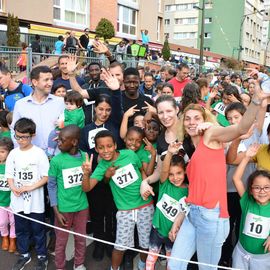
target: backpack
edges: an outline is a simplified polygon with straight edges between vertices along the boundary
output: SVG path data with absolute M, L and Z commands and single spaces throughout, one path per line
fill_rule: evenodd
M 4 99 L 5 98 L 8 96 L 16 94 L 22 94 L 24 98 L 26 96 L 24 92 L 22 90 L 23 84 L 24 83 L 20 82 L 19 86 L 14 90 L 13 91 L 7 90 L 4 95 Z

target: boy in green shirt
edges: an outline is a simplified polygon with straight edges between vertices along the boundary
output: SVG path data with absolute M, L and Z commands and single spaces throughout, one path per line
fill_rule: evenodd
M 59 134 L 58 147 L 61 152 L 52 159 L 50 163 L 48 189 L 51 206 L 53 207 L 56 219 L 55 220 L 56 227 L 63 227 L 68 230 L 69 230 L 72 226 L 75 232 L 85 235 L 86 233 L 86 225 L 88 218 L 88 203 L 86 195 L 82 190 L 81 185 L 83 177 L 82 165 L 85 160 L 85 153 L 79 151 L 78 146 L 80 134 L 80 128 L 75 125 L 70 125 L 63 128 Z M 56 235 L 55 258 L 56 269 L 64 269 L 66 259 L 65 252 L 69 234 L 56 229 Z M 86 269 L 84 265 L 86 246 L 86 239 L 75 235 L 75 248 L 74 269 Z
M 116 243 L 112 255 L 112 264 L 111 269 L 115 270 L 119 270 L 126 248 L 120 246 L 134 247 L 134 228 L 136 222 L 137 226 L 140 246 L 144 250 L 148 249 L 151 226 L 154 209 L 151 197 L 144 201 L 140 194 L 140 186 L 142 181 L 142 173 L 143 171 L 142 164 L 137 155 L 132 150 L 124 150 L 116 151 L 117 147 L 112 133 L 109 130 L 99 131 L 95 137 L 95 147 L 101 159 L 95 170 L 91 176 L 91 162 L 86 162 L 83 166 L 83 170 L 84 174 L 82 186 L 85 192 L 90 191 L 98 182 L 103 180 L 108 181 L 111 188 L 114 200 L 118 210 L 116 217 L 117 221 Z M 138 268 L 140 270 L 145 269 L 145 265 L 146 255 L 141 253 Z

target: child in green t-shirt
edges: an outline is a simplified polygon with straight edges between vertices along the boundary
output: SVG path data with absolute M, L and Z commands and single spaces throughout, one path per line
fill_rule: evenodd
M 7 119 L 7 115 L 10 113 L 8 111 L 2 110 L 4 111 L 0 111 L 0 130 L 1 128 L 0 138 L 6 137 L 11 138 L 11 134 Z
M 83 170 L 84 174 L 82 186 L 85 192 L 89 191 L 100 181 L 104 180 L 109 182 L 115 203 L 118 210 L 116 217 L 117 221 L 116 241 L 112 255 L 112 265 L 111 269 L 118 270 L 122 261 L 126 247 L 134 247 L 134 232 L 135 224 L 137 224 L 138 235 L 140 247 L 145 250 L 149 248 L 149 239 L 153 214 L 154 210 L 152 199 L 151 197 L 144 201 L 140 194 L 140 186 L 143 180 L 142 177 L 143 169 L 141 161 L 133 151 L 127 149 L 118 151 L 113 134 L 107 130 L 102 130 L 95 137 L 95 148 L 101 158 L 95 170 L 91 176 L 91 162 L 86 162 L 83 166 Z M 140 270 L 145 269 L 145 265 L 146 255 L 141 253 L 138 268 Z
M 62 227 L 68 230 L 72 228 L 76 232 L 85 235 L 86 233 L 86 225 L 88 218 L 88 203 L 86 195 L 82 188 L 82 183 L 83 175 L 82 166 L 85 160 L 85 153 L 79 151 L 78 146 L 80 134 L 80 128 L 75 125 L 70 125 L 63 128 L 59 134 L 58 147 L 61 152 L 51 159 L 49 173 L 48 190 L 50 199 L 50 203 L 53 208 L 55 215 L 55 223 L 57 227 Z M 55 261 L 56 269 L 64 269 L 66 260 L 65 251 L 69 234 L 56 229 Z M 86 239 L 75 235 L 75 248 L 74 269 L 85 269 L 84 264 L 86 248 Z
M 65 104 L 65 109 L 63 113 L 59 117 L 56 124 L 57 126 L 55 130 L 54 130 L 49 134 L 48 143 L 47 155 L 50 157 L 54 156 L 57 146 L 57 135 L 62 128 L 69 125 L 76 125 L 80 128 L 83 128 L 85 124 L 85 117 L 84 112 L 82 107 L 83 103 L 83 98 L 80 93 L 79 93 L 75 91 L 68 91 L 64 98 Z
M 241 196 L 240 202 L 242 213 L 241 219 L 239 240 L 233 252 L 233 262 L 232 267 L 234 268 L 256 270 L 256 269 L 265 270 L 270 269 L 270 188 L 270 172 L 263 170 L 256 170 L 249 176 L 248 180 L 247 191 L 242 181 L 242 177 L 250 158 L 254 156 L 259 146 L 255 144 L 248 148 L 244 157 L 238 166 L 233 177 L 233 181 L 240 198 Z
M 136 126 L 133 126 L 128 129 L 126 136 L 124 140 L 125 142 L 126 148 L 131 150 L 135 152 L 139 158 L 142 163 L 145 174 L 148 176 L 152 174 L 154 170 L 156 159 L 156 150 L 154 146 L 151 143 L 145 136 L 145 131 L 140 128 Z
M 13 148 L 13 143 L 11 139 L 4 137 L 0 139 L 0 206 L 7 209 L 11 210 L 10 205 L 10 194 L 11 192 L 6 178 L 5 177 L 5 165 L 6 159 L 9 153 Z M 15 224 L 14 215 L 11 213 L 4 210 L 0 208 L 0 231 L 2 238 L 2 250 L 7 250 L 10 252 L 15 252 L 16 248 L 16 243 Z
M 188 190 L 187 186 L 184 182 L 185 178 L 185 163 L 182 157 L 176 154 L 179 152 L 180 143 L 173 143 L 169 145 L 168 150 L 163 162 L 160 178 L 159 194 L 153 221 L 153 225 L 150 236 L 150 244 L 149 251 L 157 255 L 149 254 L 146 261 L 146 270 L 154 270 L 159 253 L 163 244 L 165 245 L 166 255 L 170 256 L 173 243 L 169 238 L 169 233 L 173 224 L 173 223 L 179 212 L 187 212 L 188 210 L 185 199 L 188 194 Z

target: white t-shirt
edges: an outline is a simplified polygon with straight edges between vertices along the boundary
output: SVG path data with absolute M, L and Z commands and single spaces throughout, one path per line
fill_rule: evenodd
M 262 144 L 269 144 L 269 141 L 267 133 L 267 128 L 270 123 L 270 113 L 267 112 L 265 116 L 262 132 L 261 136 L 260 137 L 259 143 Z
M 8 156 L 6 162 L 6 169 L 5 174 L 6 178 L 10 178 L 14 179 L 14 184 L 18 187 L 30 185 L 37 182 L 44 176 L 48 176 L 49 164 L 48 158 L 42 149 L 38 147 L 33 145 L 31 149 L 25 151 L 21 151 L 19 147 L 12 150 Z M 34 213 L 44 213 L 44 195 L 43 186 L 30 192 L 24 192 L 18 197 L 11 192 L 11 202 L 10 206 L 14 212 L 24 212 L 25 214 Z

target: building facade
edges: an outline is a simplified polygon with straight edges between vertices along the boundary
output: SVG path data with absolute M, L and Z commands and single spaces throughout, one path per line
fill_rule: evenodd
M 6 31 L 6 20 L 8 13 L 18 16 L 22 33 L 30 33 L 56 37 L 63 34 L 68 30 L 74 30 L 79 37 L 85 28 L 89 28 L 92 32 L 91 37 L 93 38 L 95 34 L 94 32 L 97 25 L 101 18 L 107 18 L 112 22 L 115 28 L 116 38 L 111 40 L 115 43 L 119 42 L 121 38 L 126 38 L 134 40 L 141 40 L 141 29 L 148 29 L 152 47 L 160 48 L 164 40 L 163 21 L 163 12 L 164 0 L 150 0 L 146 1 L 140 0 L 45 0 L 26 0 L 22 1 L 14 0 L 0 0 L 0 30 Z
M 198 18 L 199 14 L 197 9 L 194 9 L 194 7 L 199 5 L 199 0 L 165 0 L 164 15 L 164 33 L 168 36 L 170 44 L 172 43 L 194 48 L 197 48 L 198 30 Z

